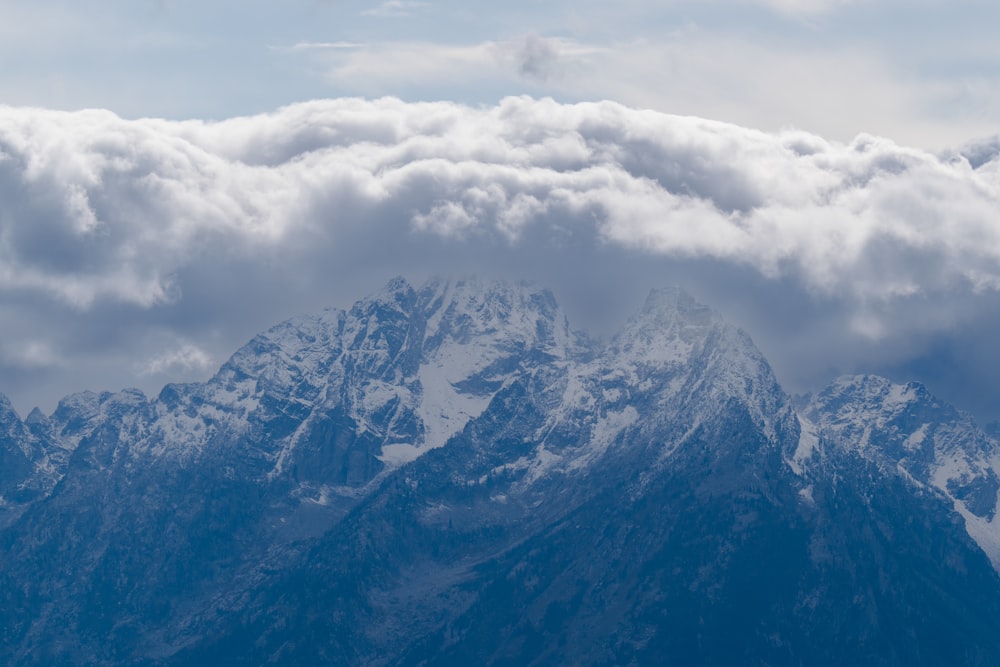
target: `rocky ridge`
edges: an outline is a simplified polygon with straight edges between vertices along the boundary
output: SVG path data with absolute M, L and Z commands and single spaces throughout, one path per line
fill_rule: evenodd
M 8 664 L 568 664 L 658 664 L 667 654 L 680 663 L 833 664 L 856 659 L 871 664 L 935 664 L 958 655 L 958 664 L 991 664 L 1000 658 L 1000 578 L 988 559 L 997 564 L 997 443 L 968 416 L 932 397 L 924 388 L 869 376 L 845 378 L 797 403 L 784 392 L 750 337 L 679 289 L 656 290 L 610 342 L 598 344 L 573 331 L 550 292 L 525 284 L 436 279 L 418 288 L 395 278 L 379 293 L 352 306 L 294 318 L 255 337 L 204 384 L 169 385 L 152 400 L 136 390 L 70 395 L 49 417 L 35 411 L 23 422 L 4 399 L 0 406 L 0 652 Z

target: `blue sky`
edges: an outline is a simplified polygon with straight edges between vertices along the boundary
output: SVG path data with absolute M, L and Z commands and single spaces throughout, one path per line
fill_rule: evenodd
M 195 2 L 190 0 L 55 2 L 44 0 L 0 4 L 0 99 L 9 104 L 66 109 L 106 107 L 125 117 L 220 118 L 268 111 L 292 102 L 329 97 L 394 95 L 407 100 L 446 100 L 489 105 L 510 94 L 550 95 L 562 101 L 612 99 L 633 106 L 712 118 L 768 130 L 793 126 L 845 141 L 864 131 L 920 147 L 940 148 L 993 132 L 993 121 L 1000 113 L 1000 49 L 992 28 L 1000 22 L 1000 4 L 976 0 L 741 0 L 642 2 L 551 2 L 473 3 L 436 0 L 293 0 L 286 2 Z
M 914 379 L 985 419 L 1000 418 L 1000 353 L 993 341 L 1000 322 L 1000 43 L 994 37 L 1000 4 L 974 1 L 752 0 L 476 4 L 438 1 L 54 2 L 0 2 L 0 369 L 0 388 L 24 414 L 36 403 L 48 411 L 68 392 L 137 386 L 153 394 L 166 382 L 206 379 L 248 337 L 285 317 L 330 305 L 346 307 L 399 273 L 417 282 L 436 272 L 532 279 L 552 287 L 577 326 L 607 334 L 655 287 L 677 282 L 751 332 L 789 391 L 815 390 L 841 373 L 879 372 L 899 381 Z

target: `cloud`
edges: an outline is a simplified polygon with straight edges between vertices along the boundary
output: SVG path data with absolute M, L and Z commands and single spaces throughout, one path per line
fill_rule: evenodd
M 290 47 L 272 47 L 279 50 L 298 51 L 354 49 L 361 48 L 365 45 L 360 43 L 341 41 L 335 42 L 298 42 Z
M 415 13 L 424 10 L 431 5 L 426 2 L 421 2 L 413 0 L 386 0 L 377 6 L 366 10 L 362 11 L 362 15 L 384 18 L 406 18 L 410 17 Z
M 769 133 L 702 119 L 632 109 L 612 102 L 569 104 L 519 97 L 488 107 L 357 99 L 316 101 L 222 122 L 125 120 L 105 111 L 66 112 L 0 107 L 0 321 L 5 323 L 4 369 L 26 387 L 32 377 L 13 371 L 53 359 L 105 373 L 103 382 L 147 382 L 139 374 L 196 376 L 259 329 L 289 314 L 329 304 L 343 305 L 391 275 L 452 271 L 527 276 L 551 283 L 587 324 L 603 320 L 630 296 L 666 279 L 684 281 L 749 325 L 780 368 L 805 380 L 856 364 L 876 349 L 896 363 L 923 354 L 930 339 L 981 321 L 979 306 L 1000 296 L 1000 166 L 994 141 L 939 155 L 866 134 L 844 144 L 798 130 Z
M 406 104 L 396 100 L 338 100 L 295 105 L 275 113 L 215 123 L 123 120 L 107 112 L 69 113 L 7 108 L 0 136 L 0 185 L 5 191 L 0 230 L 0 290 L 34 290 L 85 309 L 98 299 L 120 300 L 146 307 L 180 298 L 175 274 L 210 248 L 242 253 L 295 244 L 302 234 L 331 235 L 366 224 L 375 211 L 392 211 L 402 231 L 458 236 L 501 237 L 515 243 L 525 228 L 566 220 L 574 233 L 594 233 L 601 242 L 667 256 L 702 257 L 749 265 L 768 277 L 794 275 L 816 293 L 849 294 L 860 302 L 884 301 L 932 289 L 1000 290 L 1000 230 L 996 226 L 999 162 L 978 157 L 976 170 L 958 153 L 942 157 L 865 134 L 845 145 L 797 130 L 768 134 L 721 123 L 629 109 L 613 103 L 565 105 L 513 97 L 496 107 L 475 109 L 447 103 Z
M 36 339 L 37 340 L 17 340 L 14 345 L 4 345 L 0 350 L 0 354 L 5 364 L 17 366 L 28 371 L 64 366 L 66 362 L 56 353 L 48 342 Z
M 542 79 L 548 78 L 558 63 L 559 55 L 555 40 L 546 39 L 533 34 L 526 37 L 517 52 L 520 73 L 526 76 Z
M 859 4 L 859 0 L 745 0 L 740 4 L 758 4 L 778 12 L 792 15 L 807 16 L 828 13 L 853 4 Z
M 149 359 L 145 363 L 141 364 L 138 370 L 140 375 L 155 375 L 181 371 L 204 371 L 209 369 L 213 363 L 212 357 L 198 346 L 188 343 L 174 349 L 164 351 Z
M 569 38 L 545 36 L 531 33 L 516 39 L 450 43 L 400 40 L 322 44 L 302 43 L 285 50 L 308 53 L 318 66 L 326 69 L 327 82 L 338 89 L 364 95 L 378 94 L 387 89 L 403 92 L 411 91 L 420 98 L 426 97 L 429 90 L 447 90 L 450 98 L 458 97 L 479 102 L 485 94 L 491 99 L 497 99 L 497 91 L 522 92 L 535 89 L 543 93 L 549 86 L 556 86 L 552 92 L 557 92 L 561 87 L 572 88 L 596 72 L 592 66 L 601 59 L 609 57 L 616 47 L 585 44 Z M 581 89 L 589 93 L 594 85 L 587 85 Z
M 328 83 L 337 90 L 363 95 L 379 95 L 388 89 L 417 100 L 437 95 L 472 103 L 496 99 L 500 93 L 552 96 L 566 101 L 612 99 L 631 106 L 718 119 L 772 131 L 787 127 L 800 127 L 845 142 L 862 132 L 884 135 L 902 143 L 938 149 L 996 130 L 992 120 L 1000 110 L 1000 95 L 989 77 L 932 76 L 923 70 L 932 70 L 914 55 L 905 63 L 895 62 L 878 44 L 803 47 L 785 34 L 770 39 L 708 30 L 692 25 L 651 38 L 614 42 L 590 42 L 569 38 L 530 34 L 516 39 L 458 43 L 418 41 L 374 41 L 354 48 L 313 50 L 310 57 L 326 71 Z

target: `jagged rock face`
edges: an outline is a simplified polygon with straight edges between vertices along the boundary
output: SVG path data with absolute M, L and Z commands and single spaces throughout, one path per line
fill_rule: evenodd
M 22 653 L 42 662 L 64 658 L 45 652 L 63 641 L 88 646 L 77 658 L 84 663 L 123 660 L 124 637 L 149 633 L 148 620 L 163 614 L 164 600 L 183 599 L 203 603 L 233 576 L 248 576 L 269 554 L 328 529 L 365 495 L 365 486 L 428 449 L 438 447 L 482 411 L 508 378 L 571 353 L 576 343 L 550 293 L 525 285 L 485 284 L 474 281 L 432 281 L 418 291 L 396 279 L 380 293 L 347 311 L 332 310 L 288 321 L 253 339 L 205 385 L 170 385 L 152 402 L 136 390 L 110 394 L 83 393 L 66 398 L 44 425 L 71 454 L 59 469 L 61 492 L 27 512 L 5 546 L 2 566 L 22 585 L 24 613 L 15 614 L 5 631 Z M 52 573 L 51 581 L 39 581 L 30 574 L 43 554 L 79 564 Z M 106 606 L 120 615 L 80 614 L 81 599 Z M 37 633 L 49 635 L 46 650 L 36 650 L 29 642 Z M 27 429 L 14 415 L 10 421 L 20 432 Z M 95 639 L 108 631 L 108 641 Z
M 33 412 L 26 421 L 22 422 L 6 397 L 0 394 L 0 529 L 15 521 L 30 504 L 42 498 L 51 491 L 65 467 L 68 455 L 53 435 L 46 419 L 37 411 Z
M 877 376 L 852 376 L 841 378 L 811 399 L 803 410 L 803 417 L 811 422 L 829 450 L 849 451 L 879 467 L 884 474 L 904 476 L 916 485 L 937 491 L 950 501 L 965 520 L 968 531 L 995 563 L 1000 563 L 1000 524 L 995 523 L 1000 485 L 997 471 L 999 447 L 997 441 L 977 426 L 971 416 L 937 399 L 918 383 L 896 384 Z
M 983 553 L 995 509 L 988 501 L 994 446 L 969 420 L 914 386 L 900 387 L 876 378 L 845 379 L 815 397 L 798 415 L 749 337 L 678 289 L 657 290 L 611 341 L 600 345 L 573 333 L 550 293 L 528 285 L 437 279 L 417 288 L 395 278 L 383 291 L 351 307 L 292 319 L 252 339 L 205 384 L 169 385 L 153 400 L 135 391 L 70 396 L 48 417 L 35 412 L 24 422 L 0 402 L 0 452 L 11 459 L 0 482 L 34 488 L 0 535 L 0 654 L 9 664 L 663 664 L 901 664 L 995 664 L 1000 657 L 1000 580 Z M 985 526 L 972 541 L 952 506 Z
M 19 488 L 30 476 L 33 470 L 33 454 L 28 430 L 15 413 L 8 399 L 0 394 L 0 496 L 4 505 L 12 501 L 16 502 Z

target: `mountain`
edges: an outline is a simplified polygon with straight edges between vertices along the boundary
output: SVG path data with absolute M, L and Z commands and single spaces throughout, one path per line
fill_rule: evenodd
M 531 285 L 437 278 L 417 288 L 398 278 L 354 307 L 291 319 L 252 339 L 204 384 L 169 385 L 154 399 L 136 391 L 68 396 L 50 417 L 34 412 L 25 422 L 0 401 L 0 479 L 7 525 L 0 532 L 0 654 L 11 665 L 341 664 L 345 665 L 558 664 L 1000 664 L 1000 581 L 996 569 L 997 443 L 966 415 L 934 399 L 924 388 L 871 377 L 843 378 L 814 396 L 793 401 L 747 335 L 679 289 L 657 290 L 610 341 L 595 341 L 573 331 L 551 293 Z
M 49 421 L 36 408 L 22 423 L 6 396 L 0 395 L 0 528 L 13 523 L 30 504 L 51 492 L 68 460 L 68 451 L 53 433 Z
M 810 456 L 849 453 L 878 467 L 882 475 L 901 477 L 914 487 L 940 496 L 961 516 L 969 533 L 996 565 L 1000 565 L 1000 524 L 995 521 L 998 507 L 1000 448 L 997 441 L 977 426 L 972 417 L 934 397 L 919 383 L 895 384 L 884 378 L 865 375 L 840 378 L 803 405 L 800 417 L 813 438 L 821 437 L 825 445 L 810 452 Z

